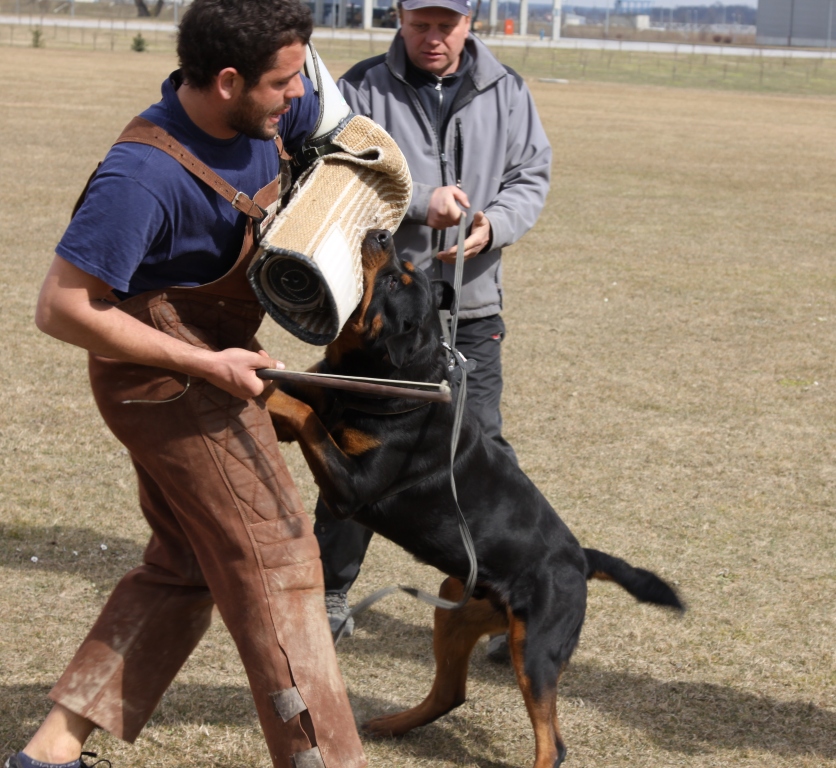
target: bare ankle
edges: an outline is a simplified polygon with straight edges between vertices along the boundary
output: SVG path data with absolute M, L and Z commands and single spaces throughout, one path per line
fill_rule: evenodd
M 79 759 L 85 741 L 95 727 L 91 721 L 67 709 L 57 703 L 22 752 L 37 761 L 61 765 Z

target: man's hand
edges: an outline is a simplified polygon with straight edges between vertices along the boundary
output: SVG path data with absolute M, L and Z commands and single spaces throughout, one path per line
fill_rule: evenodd
M 475 214 L 471 227 L 471 231 L 465 240 L 464 245 L 464 259 L 467 260 L 479 254 L 488 246 L 491 241 L 491 226 L 489 220 L 481 210 Z M 457 252 L 457 246 L 454 246 L 444 251 L 437 254 L 437 258 L 446 263 L 455 263 Z
M 427 224 L 434 229 L 444 229 L 456 225 L 463 214 L 461 207 L 470 208 L 469 200 L 465 192 L 458 187 L 453 185 L 436 188 L 431 195 L 427 217 Z
M 284 364 L 272 358 L 263 349 L 256 353 L 241 348 L 230 348 L 215 352 L 210 352 L 205 364 L 208 369 L 201 375 L 210 383 L 244 400 L 262 394 L 269 381 L 257 378 L 256 370 L 267 368 L 284 369 Z

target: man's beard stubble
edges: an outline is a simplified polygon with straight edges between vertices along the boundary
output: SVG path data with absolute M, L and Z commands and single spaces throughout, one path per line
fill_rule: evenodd
M 236 106 L 229 114 L 227 122 L 232 129 L 253 139 L 274 140 L 278 134 L 279 123 L 270 126 L 267 121 L 269 116 L 278 112 L 277 107 L 266 111 L 252 99 L 248 93 L 244 93 Z

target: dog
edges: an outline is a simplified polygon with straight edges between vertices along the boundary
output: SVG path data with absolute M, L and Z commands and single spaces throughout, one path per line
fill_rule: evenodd
M 567 755 L 556 712 L 557 683 L 577 644 L 585 615 L 588 579 L 613 580 L 639 600 L 681 611 L 685 609 L 675 590 L 650 571 L 635 568 L 620 559 L 592 549 L 584 549 L 530 479 L 493 442 L 483 436 L 474 417 L 465 412 L 453 468 L 458 498 L 473 540 L 478 563 L 477 585 L 472 598 L 458 610 L 436 608 L 434 619 L 435 680 L 428 696 L 420 705 L 397 714 L 372 719 L 362 727 L 372 736 L 398 735 L 431 722 L 464 702 L 469 656 L 479 637 L 508 630 L 511 661 L 535 732 L 536 752 L 534 768 L 557 768 Z M 286 384 L 275 388 L 265 399 L 280 440 L 297 440 L 328 508 L 338 518 L 352 518 L 446 574 L 439 596 L 451 601 L 461 600 L 470 565 L 457 522 L 449 475 L 454 406 L 448 403 L 422 402 L 401 397 L 373 398 L 353 392 Z M 374 230 L 363 241 L 364 291 L 359 305 L 315 369 L 322 373 L 439 383 L 447 377 L 447 360 L 438 308 L 450 309 L 454 290 L 398 258 L 389 231 Z

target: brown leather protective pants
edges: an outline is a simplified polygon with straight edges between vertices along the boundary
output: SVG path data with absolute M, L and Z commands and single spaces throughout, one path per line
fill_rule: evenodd
M 160 403 L 184 391 L 189 377 L 163 370 L 90 356 L 90 377 L 97 404 L 110 429 L 129 450 L 138 474 L 141 508 L 153 532 L 142 565 L 121 579 L 91 631 L 51 694 L 52 699 L 125 740 L 134 741 L 176 674 L 207 629 L 214 602 L 234 639 L 245 667 L 274 766 L 284 768 L 348 768 L 367 765 L 338 666 L 324 607 L 322 572 L 317 541 L 281 455 L 270 419 L 260 399 L 242 401 L 202 380 L 192 380 L 181 398 Z M 217 348 L 250 344 L 263 313 L 255 302 L 176 290 L 154 296 L 142 310 L 130 312 L 150 325 L 190 343 Z M 155 404 L 126 401 L 151 399 Z

